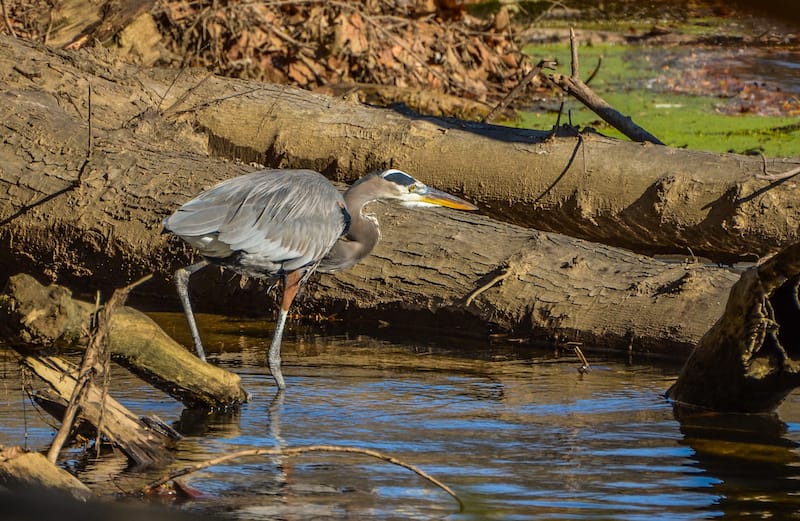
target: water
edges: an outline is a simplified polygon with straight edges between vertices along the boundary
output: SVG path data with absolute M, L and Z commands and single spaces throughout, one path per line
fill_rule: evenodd
M 172 506 L 197 515 L 217 514 L 226 519 L 447 519 L 451 520 L 580 519 L 623 519 L 798 518 L 800 400 L 791 396 L 775 416 L 741 416 L 680 413 L 661 396 L 680 370 L 678 366 L 604 358 L 590 353 L 591 373 L 579 375 L 577 360 L 570 354 L 522 347 L 471 346 L 451 340 L 445 345 L 396 343 L 365 337 L 298 335 L 290 330 L 284 348 L 288 392 L 277 398 L 263 364 L 270 327 L 258 321 L 231 321 L 205 316 L 201 321 L 213 362 L 239 373 L 254 399 L 234 414 L 209 414 L 190 411 L 121 370 L 114 371 L 113 395 L 138 414 L 157 414 L 184 432 L 174 467 L 249 448 L 319 444 L 341 445 L 379 450 L 418 466 L 454 489 L 466 504 L 463 512 L 449 495 L 407 470 L 366 456 L 318 453 L 288 458 L 262 457 L 230 462 L 187 476 L 186 481 L 204 497 Z M 23 408 L 16 365 L 9 351 L 1 351 L 4 388 L 0 410 L 0 443 L 45 447 L 54 434 L 28 402 Z M 105 457 L 97 460 L 74 451 L 67 462 L 90 487 L 107 493 L 137 488 L 161 474 L 124 472 L 124 457 Z M 158 319 L 179 334 L 181 316 L 165 314 Z

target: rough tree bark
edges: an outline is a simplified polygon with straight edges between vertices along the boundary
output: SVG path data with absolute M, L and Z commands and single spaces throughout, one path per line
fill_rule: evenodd
M 702 339 L 686 363 L 677 381 L 667 395 L 682 404 L 729 412 L 766 412 L 774 410 L 791 391 L 800 385 L 800 242 L 789 247 L 762 264 L 747 271 L 733 287 L 723 316 Z
M 0 156 L 12 160 L 8 171 L 26 173 L 45 167 L 44 157 L 24 153 L 24 143 L 39 138 L 38 129 L 28 127 L 33 92 L 60 105 L 51 126 L 72 121 L 60 130 L 61 142 L 76 155 L 71 159 L 77 162 L 86 141 L 86 90 L 90 82 L 94 87 L 94 121 L 98 146 L 107 135 L 129 130 L 155 148 L 204 153 L 274 166 L 313 167 L 341 181 L 351 181 L 366 171 L 393 163 L 446 190 L 451 190 L 478 201 L 490 216 L 648 253 L 692 250 L 717 260 L 752 260 L 798 239 L 800 207 L 792 203 L 797 179 L 770 181 L 759 176 L 784 172 L 797 163 L 727 154 L 704 153 L 614 140 L 595 135 L 552 138 L 550 133 L 444 120 L 389 110 L 377 111 L 355 104 L 279 86 L 209 77 L 199 71 L 145 70 L 113 63 L 110 56 L 53 53 L 13 39 L 0 39 L 0 75 L 4 92 L 5 147 Z M 106 177 L 112 186 L 117 174 L 148 160 L 134 155 L 136 140 L 128 140 L 127 157 L 105 172 L 101 161 L 87 168 Z M 225 172 L 200 167 L 193 189 L 225 176 Z M 171 142 L 154 143 L 159 131 Z M 49 152 L 60 152 L 50 142 Z M 31 196 L 23 190 L 17 197 Z
M 581 162 L 584 151 L 594 168 L 582 173 L 570 168 L 564 177 L 588 180 L 581 193 L 617 186 L 635 193 L 647 175 L 626 170 L 646 162 L 666 167 L 680 160 L 702 160 L 710 181 L 693 183 L 711 200 L 722 169 L 749 164 L 746 158 L 702 154 L 585 137 L 586 149 L 575 138 L 533 142 L 544 133 L 430 120 L 368 108 L 281 87 L 207 77 L 188 70 L 176 79 L 175 71 L 133 69 L 92 53 L 58 53 L 14 40 L 0 39 L 0 82 L 7 90 L 0 103 L 0 272 L 6 277 L 20 270 L 80 288 L 113 289 L 152 271 L 162 276 L 161 285 L 147 283 L 161 296 L 174 294 L 163 278 L 191 256 L 184 245 L 159 235 L 161 219 L 206 186 L 251 169 L 208 156 L 223 153 L 274 165 L 312 167 L 344 180 L 380 165 L 402 166 L 441 187 L 507 206 L 538 194 L 550 198 L 565 164 Z M 314 310 L 361 316 L 374 311 L 407 310 L 391 315 L 395 321 L 451 316 L 483 333 L 491 326 L 546 340 L 566 339 L 615 348 L 678 350 L 684 355 L 719 316 L 736 274 L 695 264 L 667 264 L 616 249 L 499 223 L 482 216 L 377 208 L 384 225 L 384 240 L 364 263 L 334 277 L 320 277 L 306 292 L 315 299 Z M 239 291 L 209 269 L 205 302 L 258 306 L 252 291 L 243 300 Z M 89 157 L 87 90 L 91 84 L 93 145 Z M 470 300 L 470 294 L 500 275 L 505 280 Z M 783 197 L 784 186 L 764 191 L 759 197 Z M 724 244 L 733 234 L 717 233 L 714 238 Z M 770 214 L 763 221 L 780 220 Z M 203 298 L 202 284 L 194 284 Z

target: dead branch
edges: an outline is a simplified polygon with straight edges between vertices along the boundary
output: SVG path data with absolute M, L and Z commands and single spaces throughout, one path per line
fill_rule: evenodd
M 375 458 L 406 468 L 446 492 L 455 499 L 459 506 L 459 510 L 463 509 L 463 502 L 451 488 L 418 467 L 392 456 L 375 450 L 344 446 L 328 445 L 310 445 L 305 446 L 263 449 L 247 449 L 208 460 L 168 474 L 140 489 L 139 493 L 145 495 L 172 480 L 203 469 L 223 463 L 230 460 L 239 458 L 265 455 L 270 456 L 293 456 L 313 452 L 331 452 L 361 454 Z
M 482 124 L 489 121 L 498 113 L 505 109 L 525 88 L 533 79 L 541 73 L 544 68 L 553 68 L 555 62 L 545 60 L 541 60 L 496 106 L 485 116 L 481 120 Z
M 90 341 L 82 360 L 76 384 L 73 390 L 59 430 L 51 445 L 47 455 L 48 460 L 55 463 L 60 452 L 71 431 L 77 412 L 84 407 L 83 403 L 87 396 L 87 389 L 97 379 L 102 378 L 107 383 L 105 376 L 109 370 L 110 358 L 110 350 L 107 341 L 111 316 L 118 307 L 123 305 L 131 290 L 135 287 L 150 279 L 153 275 L 148 275 L 121 289 L 116 290 L 101 312 L 96 314 L 97 318 L 95 328 L 90 337 Z M 98 439 L 102 432 L 102 423 L 104 414 L 107 389 L 101 385 L 101 392 L 100 417 L 97 424 L 98 432 Z
M 764 174 L 756 174 L 754 177 L 757 179 L 771 181 L 779 181 L 788 179 L 800 174 L 800 167 L 799 167 L 777 174 L 766 174 L 766 168 L 764 168 L 765 172 Z
M 598 95 L 579 78 L 578 45 L 574 30 L 570 29 L 570 40 L 572 61 L 571 66 L 572 74 L 568 77 L 561 74 L 552 74 L 547 78 L 561 88 L 564 92 L 573 96 L 608 123 L 633 141 L 642 142 L 650 142 L 656 144 L 663 145 L 664 143 L 641 127 L 634 123 L 630 117 L 625 116 L 614 108 Z
M 153 428 L 152 421 L 143 421 L 109 395 L 102 404 L 102 392 L 90 381 L 86 386 L 86 398 L 83 402 L 79 412 L 79 419 L 93 426 L 96 432 L 99 423 L 101 406 L 105 408 L 103 434 L 109 441 L 117 446 L 138 466 L 145 467 L 167 463 L 174 459 L 168 448 L 174 444 L 175 437 L 167 425 Z M 60 358 L 52 357 L 25 357 L 22 363 L 45 382 L 56 394 L 35 395 L 34 399 L 48 412 L 64 419 L 69 398 L 75 393 L 78 371 L 76 367 Z

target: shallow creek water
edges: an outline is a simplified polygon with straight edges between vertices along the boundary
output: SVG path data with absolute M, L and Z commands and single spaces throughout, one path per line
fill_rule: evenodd
M 252 458 L 223 464 L 188 476 L 187 483 L 204 496 L 173 507 L 200 515 L 215 514 L 227 519 L 592 519 L 799 518 L 800 398 L 791 396 L 775 416 L 729 416 L 678 413 L 662 395 L 677 375 L 680 365 L 603 357 L 589 352 L 592 371 L 580 376 L 574 355 L 524 347 L 466 346 L 457 341 L 427 345 L 391 342 L 364 336 L 327 336 L 289 331 L 283 348 L 288 390 L 278 398 L 263 362 L 270 335 L 269 324 L 250 320 L 231 320 L 205 315 L 200 318 L 212 362 L 239 373 L 253 399 L 234 414 L 210 414 L 189 410 L 118 368 L 113 374 L 113 395 L 138 414 L 157 414 L 185 435 L 178 445 L 176 468 L 241 449 L 312 444 L 344 445 L 379 450 L 416 465 L 453 488 L 466 504 L 462 512 L 448 495 L 405 469 L 366 456 L 318 453 L 289 458 Z M 25 444 L 34 449 L 46 447 L 55 432 L 21 395 L 18 369 L 9 350 L 0 350 L 3 383 L 0 407 L 0 444 Z M 126 473 L 123 457 L 107 456 L 97 460 L 74 451 L 67 464 L 94 489 L 109 493 L 138 487 L 162 473 Z M 182 341 L 187 342 L 181 314 L 159 314 L 154 317 Z

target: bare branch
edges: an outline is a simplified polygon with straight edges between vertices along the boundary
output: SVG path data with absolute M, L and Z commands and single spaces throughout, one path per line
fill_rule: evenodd
M 332 452 L 362 454 L 376 458 L 408 469 L 446 492 L 458 502 L 459 510 L 463 510 L 463 502 L 451 488 L 418 467 L 392 456 L 373 450 L 346 446 L 326 445 L 310 445 L 306 446 L 264 449 L 247 449 L 208 460 L 166 475 L 142 488 L 139 493 L 146 494 L 170 481 L 194 472 L 235 459 L 245 457 L 266 455 L 271 456 L 293 456 L 313 452 Z

